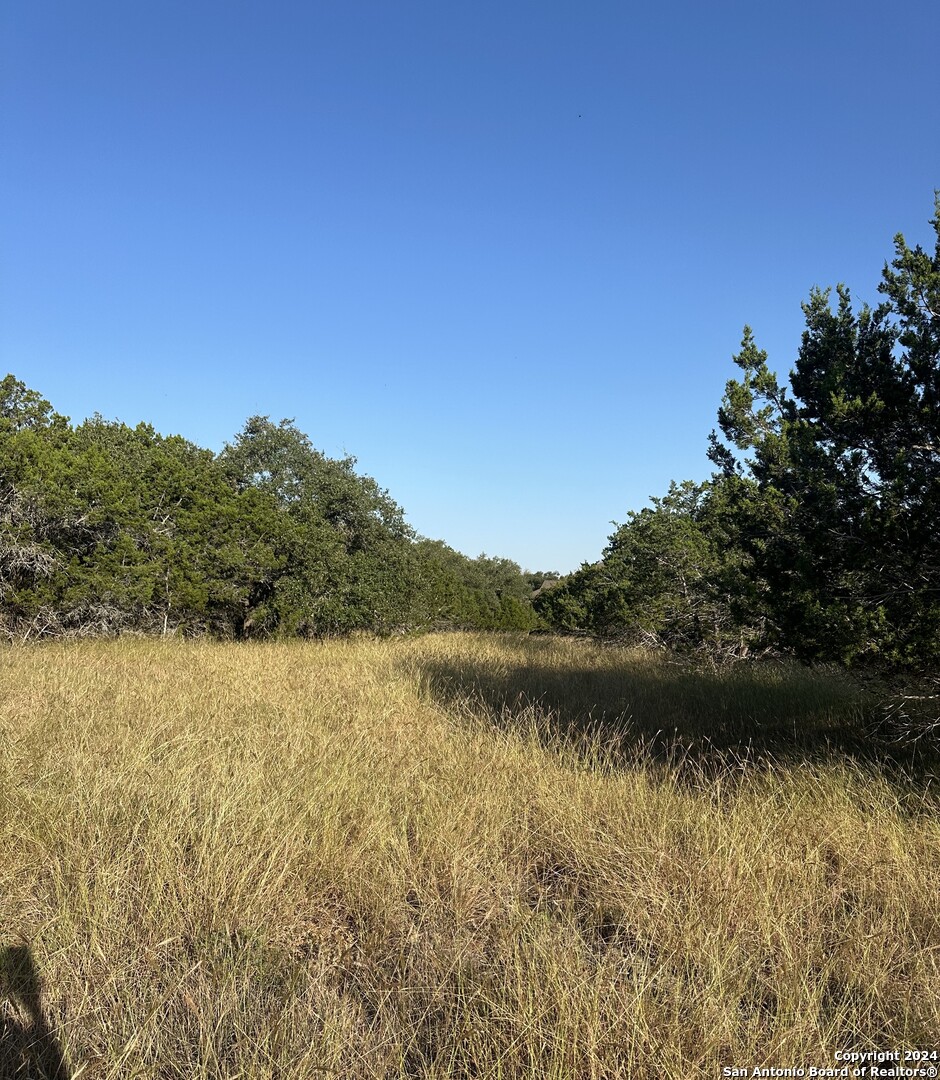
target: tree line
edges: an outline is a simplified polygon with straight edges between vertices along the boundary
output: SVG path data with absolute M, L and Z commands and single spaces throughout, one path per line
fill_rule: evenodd
M 719 660 L 770 652 L 916 676 L 935 676 L 940 658 L 940 197 L 937 193 L 933 254 L 896 236 L 893 261 L 883 269 L 878 306 L 855 305 L 847 287 L 813 291 L 803 306 L 806 326 L 789 382 L 781 382 L 747 326 L 707 450 L 716 471 L 703 483 L 681 482 L 615 529 L 600 560 L 560 580 L 557 574 L 525 573 L 509 559 L 463 556 L 444 543 L 415 536 L 398 504 L 349 458 L 328 459 L 293 422 L 255 415 L 219 454 L 141 423 L 134 428 L 96 416 L 76 426 L 11 374 L 0 382 L 0 633 L 13 637 L 128 631 L 206 633 L 240 638 L 437 628 L 523 630 L 544 627 L 654 645 Z
M 747 326 L 735 362 L 741 373 L 727 384 L 707 453 L 716 470 L 706 483 L 680 483 L 615 529 L 599 562 L 585 566 L 536 598 L 536 611 L 555 627 L 656 644 L 721 659 L 774 649 L 812 660 L 915 675 L 935 675 L 940 657 L 940 192 L 931 222 L 937 239 L 932 253 L 895 236 L 894 260 L 883 268 L 878 306 L 855 305 L 847 287 L 812 291 L 804 305 L 805 329 L 788 383 L 780 381 Z
M 163 436 L 146 422 L 133 427 L 97 416 L 74 426 L 37 392 L 9 374 L 0 383 L 0 633 L 13 638 L 134 631 L 204 633 L 227 637 L 324 636 L 363 630 L 382 633 L 400 629 L 461 628 L 489 630 L 530 629 L 537 624 L 530 597 L 547 575 L 525 573 L 511 560 L 490 557 L 468 558 L 442 542 L 418 537 L 407 524 L 401 507 L 371 478 L 356 471 L 354 458 L 330 459 L 291 421 L 254 416 L 218 455 L 179 436 Z

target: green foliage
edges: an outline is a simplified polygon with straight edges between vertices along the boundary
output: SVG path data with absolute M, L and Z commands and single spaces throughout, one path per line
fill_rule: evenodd
M 833 305 L 831 291 L 814 290 L 803 307 L 807 325 L 787 392 L 779 387 L 747 328 L 738 361 L 744 378 L 729 382 L 718 418 L 725 445 L 713 435 L 711 455 L 726 478 L 738 477 L 736 512 L 742 524 L 742 541 L 767 596 L 777 641 L 804 657 L 930 669 L 940 657 L 940 546 L 936 525 L 940 514 L 940 201 L 938 197 L 937 244 L 933 257 L 896 237 L 896 259 L 884 272 L 881 290 L 889 299 L 878 307 L 854 310 L 848 288 L 839 285 Z M 733 450 L 748 454 L 742 461 Z
M 485 556 L 471 559 L 455 551 L 443 542 L 423 539 L 415 545 L 418 578 L 417 609 L 421 626 L 435 629 L 454 628 L 486 630 L 528 630 L 539 625 L 530 600 L 532 590 L 531 581 L 513 561 Z
M 747 575 L 748 563 L 736 541 L 737 524 L 729 509 L 726 486 L 719 482 L 697 485 L 688 482 L 672 486 L 666 497 L 652 500 L 653 506 L 634 513 L 613 533 L 599 563 L 584 567 L 560 585 L 538 596 L 534 607 L 551 624 L 563 630 L 586 629 L 597 635 L 669 647 L 676 650 L 706 650 L 713 658 L 746 653 L 757 637 L 760 620 L 752 617 L 753 598 Z
M 146 423 L 133 428 L 97 416 L 73 428 L 36 392 L 9 375 L 0 384 L 0 627 L 9 635 L 112 633 L 123 631 L 210 633 L 223 636 L 325 635 L 431 626 L 514 629 L 534 626 L 529 584 L 516 564 L 496 559 L 470 560 L 441 544 L 416 540 L 400 508 L 372 478 L 356 473 L 354 459 L 329 460 L 290 422 L 254 416 L 218 457 L 178 436 L 163 437 Z
M 43 555 L 31 569 L 21 557 L 19 574 L 4 573 L 3 613 L 8 624 L 30 623 L 40 633 L 67 630 L 111 632 L 126 628 L 226 632 L 244 620 L 278 561 L 265 536 L 273 530 L 273 503 L 234 491 L 212 454 L 178 437 L 162 438 L 148 424 L 132 428 L 96 417 L 73 429 L 59 424 L 24 426 L 0 442 L 1 488 L 8 510 L 2 534 L 8 563 L 11 546 Z
M 848 288 L 813 290 L 803 307 L 806 327 L 788 386 L 777 379 L 747 326 L 736 362 L 741 374 L 727 384 L 708 452 L 718 471 L 706 484 L 681 483 L 615 529 L 600 560 L 559 581 L 556 574 L 527 574 L 508 559 L 463 556 L 442 542 L 415 537 L 396 502 L 350 458 L 326 458 L 291 421 L 254 416 L 219 456 L 141 423 L 135 429 L 97 417 L 75 426 L 11 374 L 0 381 L 0 628 L 10 635 L 134 630 L 232 635 L 324 635 L 417 628 L 528 630 L 544 625 L 728 658 L 771 646 L 811 659 L 883 665 L 929 675 L 940 660 L 940 332 L 940 197 L 938 193 L 933 254 L 895 237 L 895 260 L 884 268 L 879 307 L 854 307 Z
M 737 655 L 765 645 L 788 650 L 803 658 L 872 665 L 930 674 L 940 660 L 940 343 L 940 197 L 938 193 L 933 255 L 896 237 L 894 262 L 884 268 L 881 306 L 854 308 L 848 288 L 813 290 L 803 308 L 807 325 L 788 387 L 777 379 L 747 326 L 735 361 L 742 374 L 728 383 L 717 417 L 722 438 L 712 432 L 709 455 L 720 471 L 705 485 L 679 485 L 616 529 L 599 563 L 587 566 L 535 600 L 537 611 L 555 627 L 658 642 L 680 649 L 706 649 L 712 656 Z
M 335 461 L 324 456 L 290 420 L 274 424 L 268 417 L 250 417 L 243 430 L 221 455 L 221 465 L 239 492 L 255 490 L 275 500 L 284 523 L 280 536 L 285 565 L 275 587 L 274 608 L 281 631 L 311 635 L 343 633 L 356 629 L 387 630 L 407 622 L 413 579 L 412 535 L 400 507 L 371 478 L 355 473 L 353 457 Z

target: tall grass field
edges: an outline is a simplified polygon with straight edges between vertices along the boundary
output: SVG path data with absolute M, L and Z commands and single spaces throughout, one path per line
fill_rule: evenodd
M 940 1050 L 940 806 L 932 764 L 914 749 L 876 747 L 863 731 L 872 705 L 860 690 L 833 674 L 768 663 L 708 675 L 661 657 L 563 639 L 454 635 L 407 639 L 249 645 L 133 639 L 6 648 L 0 659 L 0 1076 L 77 1080 L 315 1078 L 693 1078 L 846 1068 L 845 1056 Z

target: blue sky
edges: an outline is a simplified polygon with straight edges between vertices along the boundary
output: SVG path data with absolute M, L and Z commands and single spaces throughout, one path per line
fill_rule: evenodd
M 598 557 L 612 526 L 676 480 L 707 477 L 706 440 L 746 321 L 781 373 L 792 367 L 802 326 L 800 304 L 812 286 L 847 281 L 857 298 L 872 299 L 895 232 L 926 245 L 940 167 L 940 6 L 933 0 L 896 3 L 610 3 L 224 0 L 149 3 L 25 0 L 4 5 L 0 25 L 3 171 L 0 180 L 0 363 L 76 420 L 97 411 L 219 449 L 253 413 L 293 418 L 327 454 L 351 453 L 401 503 L 415 528 L 469 553 L 509 556 L 529 568 L 566 570 Z

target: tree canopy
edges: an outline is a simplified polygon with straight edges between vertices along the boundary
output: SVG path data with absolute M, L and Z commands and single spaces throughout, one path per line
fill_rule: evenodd
M 413 628 L 530 629 L 539 625 L 729 658 L 772 649 L 811 659 L 935 677 L 940 654 L 940 197 L 937 193 L 932 252 L 895 237 L 894 259 L 883 268 L 878 305 L 856 304 L 847 286 L 812 290 L 803 307 L 805 328 L 788 381 L 777 376 L 748 326 L 734 360 L 739 373 L 726 384 L 707 452 L 716 470 L 706 483 L 681 483 L 615 528 L 600 560 L 559 581 L 556 574 L 527 574 L 509 560 L 482 555 L 475 560 L 412 532 L 401 507 L 349 457 L 331 460 L 291 421 L 254 415 L 219 455 L 144 424 L 132 427 L 96 416 L 76 426 L 12 374 L 0 381 L 0 629 L 10 636 L 133 630 L 251 636 L 294 634 L 304 636 Z
M 561 628 L 583 627 L 604 635 L 641 636 L 672 646 L 734 656 L 757 647 L 789 651 L 803 658 L 934 672 L 940 655 L 940 320 L 940 194 L 932 224 L 936 235 L 933 253 L 895 237 L 894 260 L 883 267 L 880 304 L 855 306 L 847 286 L 812 291 L 804 304 L 805 328 L 788 384 L 779 379 L 747 326 L 735 362 L 741 373 L 727 383 L 708 453 L 718 470 L 705 485 L 678 485 L 616 529 L 599 563 L 584 568 L 535 602 L 542 615 Z
M 253 416 L 219 455 L 177 436 L 162 436 L 146 423 L 133 428 L 98 416 L 74 426 L 37 393 L 9 374 L 0 384 L 0 628 L 9 636 L 135 631 L 203 633 L 242 637 L 293 634 L 305 636 L 448 626 L 494 629 L 530 628 L 537 621 L 528 598 L 532 590 L 520 567 L 506 560 L 471 559 L 439 543 L 415 537 L 399 505 L 371 478 L 357 472 L 353 458 L 328 459 L 292 421 Z

